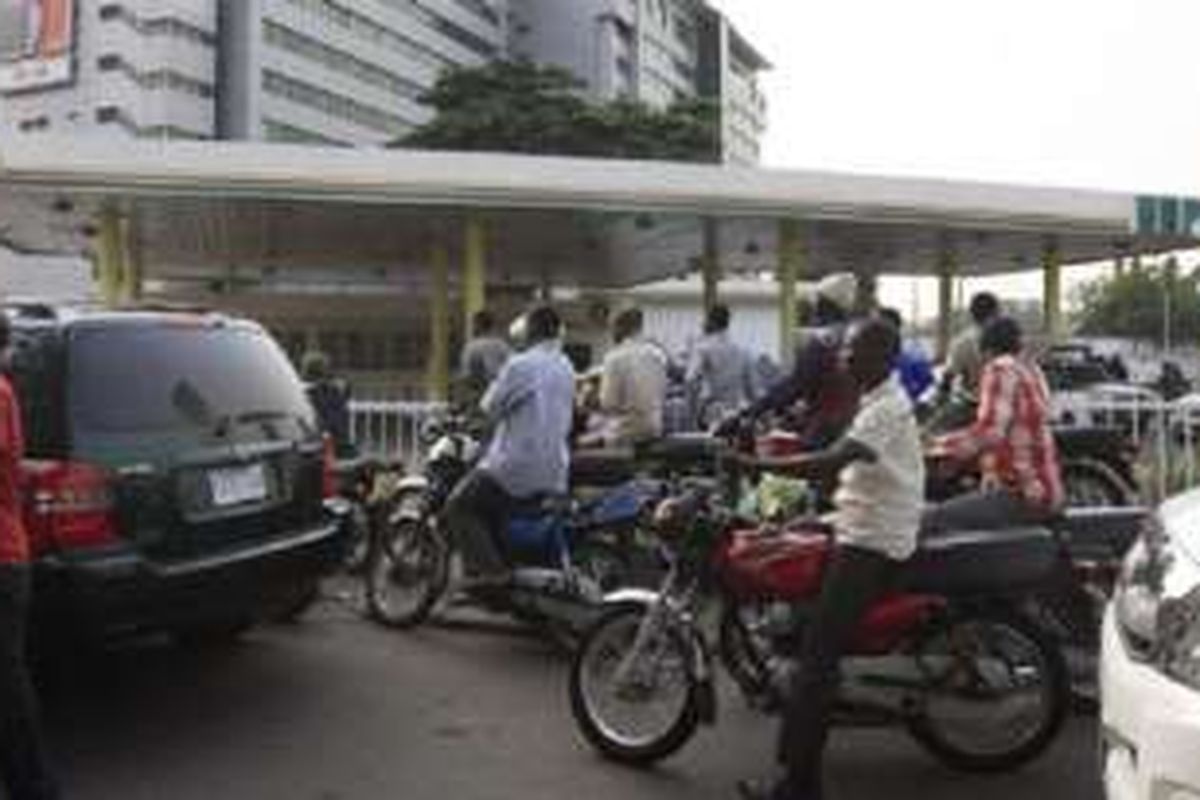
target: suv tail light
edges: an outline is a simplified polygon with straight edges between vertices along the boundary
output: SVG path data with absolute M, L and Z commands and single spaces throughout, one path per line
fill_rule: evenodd
M 50 549 L 69 550 L 108 545 L 118 540 L 112 474 L 105 468 L 81 462 L 57 461 L 28 461 L 23 464 L 27 502 L 25 520 L 34 554 Z
M 322 497 L 327 500 L 336 497 L 338 493 L 338 484 L 335 445 L 332 437 L 327 434 L 323 438 L 322 461 Z

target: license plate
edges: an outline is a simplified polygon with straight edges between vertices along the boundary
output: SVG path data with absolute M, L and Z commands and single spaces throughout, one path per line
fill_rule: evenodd
M 208 473 L 214 505 L 223 507 L 264 500 L 267 496 L 267 487 L 262 463 L 247 466 L 219 469 Z

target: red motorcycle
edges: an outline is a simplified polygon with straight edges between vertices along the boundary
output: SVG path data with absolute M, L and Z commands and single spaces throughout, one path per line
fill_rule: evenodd
M 701 723 L 712 724 L 717 716 L 713 647 L 700 626 L 706 597 L 720 601 L 715 651 L 752 705 L 767 710 L 780 707 L 808 613 L 818 595 L 832 542 L 828 532 L 811 525 L 779 530 L 747 528 L 721 511 L 708 491 L 664 500 L 655 516 L 655 528 L 668 569 L 657 591 L 626 589 L 608 598 L 609 609 L 584 638 L 571 668 L 570 695 L 573 714 L 585 738 L 605 756 L 631 765 L 647 765 L 673 754 L 691 739 Z M 842 680 L 835 724 L 903 726 L 923 747 L 952 768 L 981 772 L 1013 769 L 1043 753 L 1061 727 L 1070 701 L 1067 674 L 1060 650 L 1022 610 L 1026 598 L 1053 578 L 1061 551 L 1051 532 L 1039 527 L 943 536 L 923 543 L 896 588 L 867 613 L 842 664 Z

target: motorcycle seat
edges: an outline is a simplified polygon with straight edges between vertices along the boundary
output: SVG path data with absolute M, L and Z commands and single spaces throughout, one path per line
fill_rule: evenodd
M 910 591 L 963 595 L 1020 592 L 1045 582 L 1059 563 L 1060 546 L 1052 529 L 1036 525 L 993 530 L 955 531 L 922 536 L 917 551 L 906 567 L 902 585 Z
M 1123 507 L 1068 508 L 1054 527 L 1065 535 L 1068 550 L 1073 560 L 1088 560 L 1114 562 L 1122 559 L 1141 532 L 1151 510 L 1145 507 L 1131 506 Z
M 638 461 L 652 461 L 666 464 L 692 467 L 701 466 L 712 462 L 720 448 L 720 441 L 705 432 L 675 434 L 642 443 L 635 447 L 635 456 Z
M 633 451 L 629 449 L 613 448 L 614 449 L 578 450 L 571 454 L 570 477 L 571 486 L 600 487 L 616 486 L 633 479 L 636 473 L 636 464 Z

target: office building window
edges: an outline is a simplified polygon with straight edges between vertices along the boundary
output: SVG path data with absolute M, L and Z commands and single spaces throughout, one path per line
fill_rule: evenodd
M 305 82 L 294 79 L 272 70 L 265 70 L 263 74 L 262 84 L 264 92 L 319 111 L 329 116 L 350 121 L 359 126 L 369 128 L 393 136 L 399 136 L 411 130 L 413 123 L 399 116 L 365 104 L 346 96 L 334 93 Z
M 170 90 L 204 99 L 215 98 L 215 88 L 212 84 L 183 74 L 168 68 L 141 71 L 117 54 L 104 54 L 97 59 L 98 70 L 106 72 L 119 71 L 143 89 L 150 91 Z
M 216 46 L 217 39 L 215 32 L 206 30 L 188 22 L 168 16 L 151 17 L 138 15 L 122 4 L 111 3 L 101 6 L 98 13 L 99 19 L 106 22 L 119 21 L 129 26 L 139 33 L 146 36 L 167 36 L 193 42 L 211 48 Z
M 384 26 L 340 3 L 333 0 L 287 0 L 294 6 L 320 17 L 324 23 L 336 25 L 360 38 L 400 52 L 438 68 L 457 65 L 455 61 L 413 38 Z
M 485 58 L 490 59 L 499 55 L 494 44 L 412 0 L 382 0 L 386 5 L 404 12 L 416 20 L 435 30 L 459 44 Z
M 345 147 L 350 145 L 346 142 L 294 125 L 290 124 L 268 117 L 263 118 L 263 131 L 265 139 L 271 142 Z
M 264 21 L 264 38 L 267 43 L 323 66 L 329 69 L 396 95 L 415 100 L 423 93 L 424 87 L 406 78 L 338 49 L 270 21 Z

